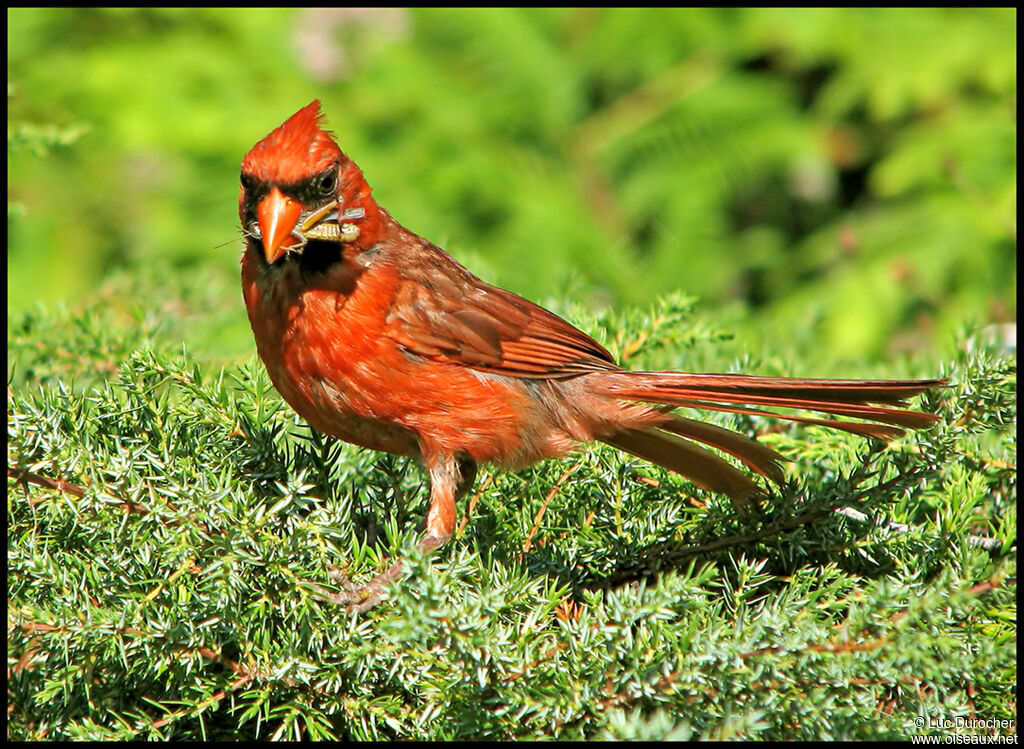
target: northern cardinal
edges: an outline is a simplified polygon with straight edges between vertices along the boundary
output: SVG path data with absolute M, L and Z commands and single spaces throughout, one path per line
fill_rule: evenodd
M 443 250 L 405 228 L 375 201 L 359 167 L 342 152 L 325 125 L 316 99 L 256 144 L 242 160 L 239 212 L 246 243 L 241 272 L 244 297 L 257 348 L 275 387 L 295 411 L 321 432 L 367 448 L 422 458 L 429 473 L 431 490 L 422 549 L 430 552 L 448 540 L 456 522 L 456 500 L 472 485 L 478 462 L 513 468 L 568 454 L 582 443 L 598 440 L 675 471 L 707 489 L 727 494 L 738 506 L 764 491 L 748 474 L 696 442 L 721 450 L 775 483 L 782 482 L 781 454 L 747 436 L 673 413 L 676 406 L 770 415 L 885 439 L 938 421 L 933 414 L 902 409 L 906 399 L 943 384 L 943 380 L 835 380 L 623 370 L 600 344 L 557 315 L 519 296 L 478 279 Z M 359 591 L 353 586 L 333 599 L 361 611 L 377 602 L 383 585 L 400 576 L 400 562 Z M 871 423 L 765 412 L 762 405 L 866 419 Z

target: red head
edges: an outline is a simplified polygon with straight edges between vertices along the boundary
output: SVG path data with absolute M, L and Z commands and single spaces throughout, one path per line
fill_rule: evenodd
M 347 211 L 356 216 L 349 219 L 359 230 L 358 237 L 348 242 L 364 249 L 377 242 L 379 211 L 359 167 L 344 154 L 326 129 L 317 99 L 293 115 L 254 146 L 244 158 L 241 167 L 242 190 L 239 206 L 243 229 L 254 240 L 261 240 L 267 263 L 274 263 L 291 250 L 300 251 L 304 245 L 303 227 L 306 218 L 337 201 L 338 211 L 325 210 L 324 215 L 329 221 L 340 218 Z

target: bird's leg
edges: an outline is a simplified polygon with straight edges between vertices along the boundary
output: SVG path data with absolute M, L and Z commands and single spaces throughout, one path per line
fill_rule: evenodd
M 456 520 L 456 500 L 467 492 L 474 482 L 476 474 L 476 463 L 467 456 L 449 456 L 434 456 L 428 463 L 431 486 L 430 506 L 426 517 L 426 534 L 418 544 L 419 550 L 425 554 L 434 551 L 449 539 L 454 529 Z M 335 594 L 329 593 L 318 586 L 310 584 L 312 588 L 323 595 L 326 600 L 346 606 L 347 611 L 359 613 L 365 611 L 379 603 L 384 588 L 399 578 L 404 570 L 404 560 L 400 560 L 362 587 L 356 586 L 340 571 L 331 574 L 332 578 L 343 586 L 343 590 Z

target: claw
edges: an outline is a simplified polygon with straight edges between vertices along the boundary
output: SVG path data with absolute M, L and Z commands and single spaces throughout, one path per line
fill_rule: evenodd
M 309 589 L 321 600 L 331 603 L 345 606 L 346 613 L 362 613 L 380 603 L 385 587 L 399 578 L 404 568 L 403 562 L 398 562 L 363 586 L 355 585 L 343 570 L 332 568 L 327 575 L 343 588 L 340 592 L 332 592 L 316 583 L 301 580 L 300 585 Z

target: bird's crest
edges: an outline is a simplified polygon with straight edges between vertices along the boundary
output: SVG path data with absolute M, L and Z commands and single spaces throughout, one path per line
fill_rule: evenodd
M 320 112 L 320 101 L 315 99 L 311 103 L 298 111 L 254 146 L 245 157 L 242 163 L 242 171 L 262 181 L 284 184 L 295 183 L 321 172 L 344 156 L 329 131 L 325 129 L 324 115 Z

